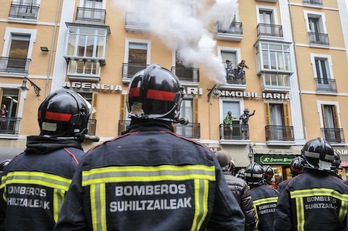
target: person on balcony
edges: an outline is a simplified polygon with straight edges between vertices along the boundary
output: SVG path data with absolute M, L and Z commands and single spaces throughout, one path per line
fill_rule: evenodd
M 234 70 L 233 63 L 229 60 L 227 60 L 225 61 L 226 65 L 226 78 L 227 82 L 229 79 L 230 81 L 234 79 L 235 78 L 234 74 Z
M 3 119 L 7 117 L 8 111 L 5 104 L 2 104 L 2 106 L 0 112 L 0 118 Z
M 250 69 L 249 68 L 246 64 L 246 61 L 244 59 L 238 64 L 237 69 L 238 77 L 242 79 L 244 79 L 245 73 L 244 68 Z
M 237 118 L 236 116 L 232 115 L 232 112 L 230 111 L 229 110 L 223 121 L 224 127 L 224 138 L 228 138 L 231 139 L 232 137 L 233 125 L 232 121 Z
M 250 109 L 246 108 L 245 107 L 244 112 L 240 117 L 239 119 L 241 120 L 241 127 L 243 139 L 248 139 L 248 122 L 250 117 L 255 115 L 255 111 L 254 109 L 252 114 L 249 114 L 249 110 Z

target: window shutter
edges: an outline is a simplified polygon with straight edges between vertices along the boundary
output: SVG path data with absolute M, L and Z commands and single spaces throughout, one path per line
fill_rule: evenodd
M 126 97 L 127 99 L 126 95 L 122 94 L 121 96 L 120 109 L 120 120 L 125 120 L 126 118 L 126 108 L 127 110 L 126 106 L 127 108 L 126 103 Z
M 265 103 L 265 111 L 266 121 L 266 125 L 271 125 L 270 116 L 270 107 L 269 103 Z
M 193 119 L 192 123 L 193 122 L 197 123 L 198 121 L 198 98 L 194 98 L 193 101 Z
M 325 109 L 325 105 L 323 103 L 321 106 L 323 121 L 323 127 L 326 128 L 327 128 L 327 121 Z
M 284 122 L 285 126 L 291 126 L 290 113 L 289 103 L 284 103 L 283 106 Z
M 93 92 L 92 95 L 92 101 L 91 103 L 94 110 L 96 110 L 97 106 L 97 98 L 98 94 L 97 92 Z M 97 112 L 96 112 L 92 114 L 91 113 L 90 119 L 95 119 L 96 115 Z
M 336 105 L 333 105 L 332 108 L 333 114 L 334 126 L 335 128 L 339 128 L 339 124 L 338 121 L 339 123 L 337 109 Z

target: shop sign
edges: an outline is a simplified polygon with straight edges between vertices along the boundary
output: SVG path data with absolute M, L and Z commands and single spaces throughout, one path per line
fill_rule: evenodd
M 285 165 L 290 165 L 291 162 L 295 156 L 291 156 L 287 155 L 286 156 L 280 155 L 262 155 L 258 156 L 258 159 L 255 155 L 255 161 L 261 164 L 261 165 L 265 164 L 270 165 L 274 164 Z
M 334 149 L 335 152 L 339 155 L 348 155 L 348 149 Z

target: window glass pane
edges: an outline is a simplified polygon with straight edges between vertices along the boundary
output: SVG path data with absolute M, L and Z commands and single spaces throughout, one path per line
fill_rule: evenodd
M 130 43 L 129 46 L 129 52 L 128 59 L 128 63 L 135 63 L 146 64 L 147 58 L 147 44 L 143 43 Z
M 240 109 L 240 103 L 238 102 L 228 101 L 224 101 L 223 104 L 223 118 L 227 115 L 228 111 L 231 111 L 233 115 L 237 117 L 237 119 L 239 118 L 241 114 Z
M 27 56 L 29 45 L 30 39 L 30 35 L 12 35 L 11 44 L 9 53 L 9 57 L 16 58 L 27 58 Z

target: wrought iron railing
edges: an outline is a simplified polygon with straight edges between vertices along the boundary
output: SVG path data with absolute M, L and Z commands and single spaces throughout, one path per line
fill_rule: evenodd
M 266 127 L 265 125 L 266 141 L 294 141 L 294 133 L 293 126 L 287 126 L 271 125 L 267 125 Z
M 258 36 L 262 36 L 260 35 L 266 36 L 270 36 L 283 37 L 283 30 L 281 25 L 269 24 L 263 23 L 259 23 L 257 26 L 257 28 Z
M 220 139 L 229 140 L 249 140 L 249 126 L 247 125 L 242 125 L 239 120 L 235 120 L 237 121 L 233 121 L 231 125 L 227 124 L 221 124 L 219 125 L 220 131 Z
M 29 69 L 29 65 L 31 60 L 26 58 L 20 58 L 4 57 L 0 57 L 0 72 L 16 73 L 27 74 L 28 74 Z
M 172 72 L 178 77 L 180 81 L 190 82 L 197 83 L 199 82 L 199 69 L 194 67 L 182 67 L 172 66 L 171 69 Z
M 176 134 L 183 136 L 187 138 L 194 139 L 200 139 L 200 123 L 189 123 L 186 125 L 178 124 L 174 124 L 174 130 Z
M 243 35 L 243 31 L 242 22 L 232 22 L 230 26 L 228 28 L 224 28 L 222 24 L 220 22 L 218 25 L 218 33 L 222 33 L 233 34 Z
M 11 6 L 10 10 L 9 17 L 15 18 L 28 19 L 37 19 L 38 15 L 39 5 L 25 4 L 12 3 Z
M 323 137 L 329 142 L 332 143 L 344 143 L 345 141 L 344 133 L 342 128 L 321 128 L 322 136 Z
M 337 92 L 336 80 L 334 79 L 330 79 L 324 78 L 326 79 L 320 78 L 314 78 L 316 85 L 317 92 L 318 91 L 336 92 Z
M 101 24 L 105 24 L 106 12 L 106 10 L 104 9 L 90 8 L 81 7 L 77 7 L 76 17 L 76 21 L 87 22 L 97 23 Z
M 129 80 L 138 72 L 144 69 L 148 66 L 148 64 L 138 63 L 123 63 L 122 70 L 122 79 L 129 79 Z
M 9 117 L 5 118 L 0 118 L 0 134 L 5 134 L 18 135 L 19 131 L 20 121 L 21 123 L 21 118 L 12 117 Z
M 245 85 L 246 83 L 246 78 L 245 71 L 238 71 L 237 68 L 233 68 L 231 72 L 228 72 L 226 69 L 226 83 L 229 84 L 234 84 Z
M 308 32 L 309 43 L 312 44 L 325 45 L 329 45 L 329 41 L 328 34 L 324 33 L 310 32 Z

